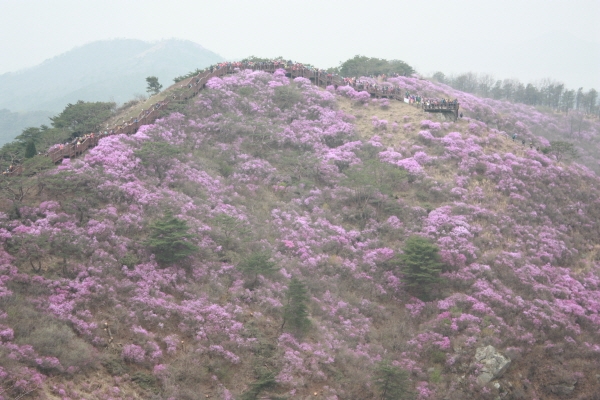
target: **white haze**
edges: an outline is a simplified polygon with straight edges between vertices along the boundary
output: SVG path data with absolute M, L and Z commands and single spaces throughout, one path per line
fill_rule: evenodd
M 145 0 L 0 0 L 0 73 L 26 68 L 78 46 L 97 40 L 117 38 L 156 40 L 175 37 L 193 41 L 229 59 L 238 59 L 249 55 L 280 56 L 328 68 L 357 54 L 392 59 L 403 59 L 424 75 L 440 70 L 447 74 L 465 72 L 489 73 L 498 78 L 517 78 L 526 83 L 548 77 L 563 82 L 570 88 L 600 88 L 600 4 L 599 0 L 429 0 L 423 1 L 381 0 L 364 1 L 294 0 Z

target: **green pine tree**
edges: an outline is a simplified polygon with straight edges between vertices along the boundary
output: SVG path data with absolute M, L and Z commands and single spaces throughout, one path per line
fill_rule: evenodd
M 268 372 L 266 371 L 261 373 L 257 380 L 249 385 L 249 389 L 243 393 L 241 395 L 239 399 L 242 400 L 255 400 L 259 398 L 258 396 L 264 391 L 270 388 L 277 386 L 276 378 L 277 374 L 273 372 Z
M 578 158 L 578 152 L 574 145 L 574 144 L 564 141 L 551 141 L 549 147 L 542 148 L 542 152 L 545 154 L 550 154 L 554 155 L 557 161 L 559 162 L 567 158 L 573 159 Z
M 286 328 L 290 331 L 298 335 L 304 334 L 310 326 L 310 321 L 308 318 L 308 308 L 307 304 L 309 299 L 307 289 L 304 283 L 295 277 L 291 279 L 286 296 L 286 303 L 283 310 L 283 322 L 281 328 L 282 332 Z
M 177 160 L 177 156 L 180 154 L 180 150 L 175 146 L 163 141 L 148 141 L 143 143 L 139 149 L 135 151 L 135 155 L 140 158 L 142 165 L 146 167 L 150 171 L 154 172 L 160 183 L 164 180 L 169 170 Z
M 146 78 L 147 85 L 147 92 L 154 95 L 158 94 L 162 88 L 162 84 L 158 83 L 158 78 L 155 76 L 150 76 Z
M 398 367 L 392 365 L 387 361 L 381 361 L 376 367 L 374 377 L 376 385 L 379 391 L 381 400 L 406 400 L 415 398 L 415 394 L 412 389 L 408 376 L 408 372 L 403 370 Z
M 258 281 L 258 275 L 270 275 L 277 271 L 276 262 L 270 261 L 271 255 L 269 252 L 258 252 L 250 254 L 251 255 L 239 263 L 237 268 L 242 272 L 253 277 L 253 282 L 249 285 L 251 289 L 255 287 Z
M 34 142 L 33 141 L 29 141 L 27 144 L 24 157 L 27 158 L 33 158 L 37 153 L 36 147 Z
M 98 132 L 108 119 L 115 114 L 116 107 L 116 103 L 112 102 L 85 102 L 80 100 L 73 104 L 69 103 L 61 113 L 55 116 L 50 118 L 53 127 L 67 133 L 72 137 L 77 137 L 92 132 Z M 46 132 L 43 136 L 47 136 Z
M 193 243 L 194 235 L 188 233 L 188 227 L 185 221 L 179 219 L 173 216 L 169 210 L 163 218 L 151 224 L 149 237 L 145 243 L 155 255 L 157 261 L 162 264 L 171 264 L 181 260 L 193 254 L 200 249 Z
M 439 282 L 439 276 L 442 270 L 443 264 L 441 261 L 438 247 L 426 238 L 417 235 L 413 235 L 406 240 L 403 252 L 398 258 L 408 287 L 418 296 L 424 299 L 428 298 L 428 294 L 431 286 Z

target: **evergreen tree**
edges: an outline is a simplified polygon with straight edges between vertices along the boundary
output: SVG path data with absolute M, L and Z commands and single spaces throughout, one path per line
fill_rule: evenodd
M 176 157 L 180 154 L 180 150 L 175 146 L 163 141 L 148 141 L 143 143 L 139 150 L 135 151 L 135 155 L 140 158 L 142 165 L 155 173 L 161 184 L 164 179 L 168 171 L 176 161 Z
M 250 285 L 250 288 L 254 288 L 257 283 L 259 275 L 269 275 L 277 271 L 276 262 L 270 261 L 271 255 L 269 252 L 257 252 L 252 254 L 241 262 L 239 263 L 238 268 L 240 271 L 253 277 L 253 281 Z
M 592 113 L 597 112 L 600 117 L 600 106 L 597 106 L 598 93 L 595 89 L 591 88 L 584 97 L 584 100 L 587 105 L 586 112 L 587 113 Z
M 27 144 L 24 157 L 27 158 L 32 158 L 36 155 L 37 151 L 35 145 L 36 144 L 32 141 L 29 141 Z
M 195 76 L 199 74 L 202 70 L 198 68 L 195 69 L 195 70 L 188 73 L 184 75 L 179 76 L 174 78 L 173 81 L 176 83 L 181 81 Z
M 543 154 L 550 154 L 554 155 L 557 161 L 559 162 L 566 158 L 574 159 L 578 157 L 578 152 L 574 145 L 571 143 L 563 141 L 552 141 L 550 146 L 542 149 Z
M 415 394 L 412 389 L 408 377 L 408 373 L 398 367 L 392 365 L 387 361 L 382 361 L 377 365 L 374 376 L 376 385 L 379 390 L 381 400 L 406 400 L 415 398 Z
M 439 277 L 443 264 L 440 259 L 438 247 L 427 239 L 421 236 L 413 235 L 406 240 L 403 252 L 399 257 L 403 272 L 409 288 L 413 289 L 415 293 L 421 297 L 427 298 L 430 287 L 439 281 Z
M 158 83 L 158 78 L 155 76 L 150 76 L 146 78 L 147 85 L 147 92 L 152 95 L 152 94 L 155 95 L 159 93 L 162 88 L 162 84 Z
M 15 141 L 16 140 L 22 143 L 36 142 L 40 140 L 42 131 L 41 129 L 34 127 L 31 127 L 24 129 L 21 134 L 15 137 Z
M 214 217 L 214 225 L 212 231 L 212 237 L 222 248 L 221 252 L 224 256 L 229 251 L 233 251 L 237 249 L 242 242 L 246 241 L 251 233 L 251 230 L 246 222 L 236 217 L 224 213 L 220 213 Z
M 435 73 L 434 73 L 432 77 L 434 80 L 440 83 L 446 83 L 446 78 L 445 74 L 440 71 L 439 71 Z
M 298 335 L 304 334 L 310 326 L 310 322 L 308 318 L 308 308 L 307 304 L 309 299 L 307 289 L 304 283 L 295 277 L 291 279 L 286 296 L 286 303 L 283 310 L 283 322 L 281 328 L 282 332 L 287 325 L 287 329 Z
M 146 244 L 155 255 L 157 261 L 162 264 L 171 264 L 181 260 L 193 254 L 200 249 L 190 241 L 195 237 L 188 232 L 188 227 L 185 221 L 179 219 L 173 216 L 169 210 L 163 218 L 153 223 L 150 228 L 150 235 Z
M 116 108 L 116 103 L 112 102 L 85 102 L 80 100 L 73 104 L 69 103 L 65 109 L 59 114 L 50 118 L 53 127 L 58 129 L 67 131 L 72 137 L 75 137 L 92 132 L 98 132 L 107 120 L 114 115 Z
M 277 374 L 273 372 L 265 371 L 259 375 L 258 380 L 254 382 L 249 385 L 249 389 L 245 392 L 240 395 L 240 400 L 255 400 L 259 398 L 258 396 L 265 390 L 277 386 L 276 378 Z

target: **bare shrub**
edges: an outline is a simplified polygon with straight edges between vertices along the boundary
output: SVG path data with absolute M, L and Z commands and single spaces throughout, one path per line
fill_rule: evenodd
M 76 335 L 72 329 L 68 327 L 66 323 L 44 314 L 16 300 L 7 307 L 8 323 L 13 327 L 15 340 L 19 344 L 27 344 L 33 346 L 36 352 L 43 356 L 49 356 L 56 357 L 64 368 L 73 367 L 79 369 L 94 368 L 97 364 L 94 348 Z
M 203 362 L 198 354 L 191 352 L 179 357 L 173 362 L 169 366 L 167 370 L 161 378 L 163 388 L 165 393 L 165 397 L 172 397 L 184 400 L 194 400 L 200 398 L 204 398 L 206 394 L 204 390 L 208 385 L 210 377 Z

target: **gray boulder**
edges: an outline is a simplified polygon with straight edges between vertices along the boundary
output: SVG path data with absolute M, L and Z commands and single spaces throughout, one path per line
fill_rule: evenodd
M 501 377 L 502 375 L 510 365 L 511 361 L 510 358 L 504 356 L 498 352 L 496 350 L 493 346 L 490 345 L 478 348 L 475 355 L 475 362 L 482 365 L 481 374 L 477 377 L 478 381 L 481 385 L 485 385 L 492 380 Z
M 556 394 L 560 396 L 566 396 L 571 395 L 575 388 L 576 381 L 572 381 L 572 382 L 560 384 L 551 385 L 547 386 L 547 389 L 552 393 Z

